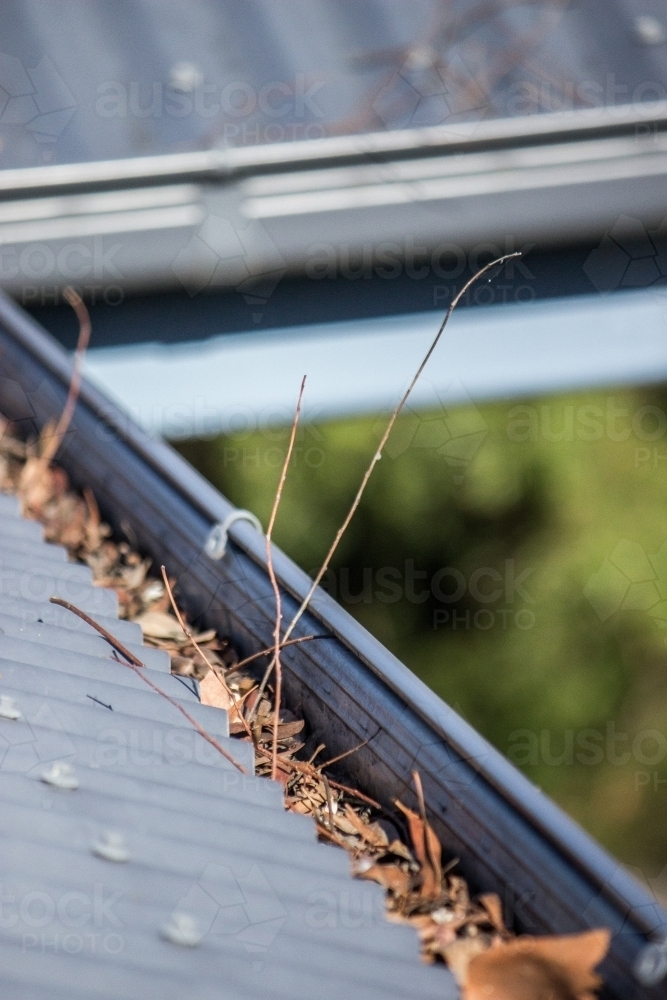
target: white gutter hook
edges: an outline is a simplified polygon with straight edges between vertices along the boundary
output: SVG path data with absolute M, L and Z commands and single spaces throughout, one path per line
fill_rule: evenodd
M 215 560 L 219 560 L 223 558 L 226 552 L 229 529 L 233 523 L 239 520 L 247 520 L 261 533 L 263 529 L 259 520 L 253 513 L 247 510 L 239 509 L 233 511 L 220 523 L 213 526 L 205 543 L 204 550 L 209 557 Z

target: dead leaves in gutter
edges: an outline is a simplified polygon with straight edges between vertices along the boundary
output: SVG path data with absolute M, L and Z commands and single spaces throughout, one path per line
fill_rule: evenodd
M 389 814 L 370 798 L 325 776 L 326 766 L 313 763 L 324 748 L 319 746 L 306 760 L 307 738 L 305 720 L 281 709 L 278 731 L 277 779 L 283 784 L 286 809 L 314 818 L 320 838 L 349 852 L 354 876 L 376 882 L 386 890 L 387 918 L 416 927 L 426 962 L 445 961 L 459 982 L 465 1000 L 592 1000 L 602 981 L 594 971 L 607 952 L 610 934 L 604 929 L 566 937 L 515 937 L 504 924 L 500 899 L 491 892 L 472 898 L 465 880 L 454 872 L 456 859 L 443 866 L 439 841 L 427 819 L 419 782 L 417 788 L 420 811 L 416 812 L 396 800 L 394 813 Z M 37 442 L 27 444 L 12 435 L 9 421 L 0 423 L 0 490 L 18 494 L 24 514 L 43 523 L 47 540 L 67 547 L 70 557 L 91 567 L 96 584 L 117 590 L 122 617 L 140 623 L 147 644 L 169 651 L 173 672 L 199 678 L 203 703 L 230 709 L 229 696 L 218 676 L 223 676 L 234 701 L 230 711 L 231 734 L 255 743 L 258 774 L 270 776 L 274 710 L 270 685 L 258 701 L 257 675 L 251 669 L 235 670 L 238 658 L 228 642 L 211 631 L 193 635 L 214 669 L 210 670 L 174 616 L 162 581 L 148 575 L 152 565 L 125 542 L 112 541 L 110 528 L 102 522 L 93 494 L 87 489 L 82 496 L 71 490 L 66 473 L 49 462 L 55 427 L 47 426 Z M 253 711 L 250 735 L 240 717 Z

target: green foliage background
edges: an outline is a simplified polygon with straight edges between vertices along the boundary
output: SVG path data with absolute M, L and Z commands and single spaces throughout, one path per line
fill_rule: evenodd
M 667 581 L 665 549 L 655 579 L 646 581 L 646 556 L 658 554 L 667 536 L 667 395 L 664 389 L 588 393 L 519 403 L 515 401 L 402 417 L 335 559 L 327 586 L 360 621 L 606 846 L 664 892 L 660 873 L 667 864 Z M 308 572 L 316 570 L 350 503 L 380 434 L 377 417 L 302 427 L 275 532 L 276 542 Z M 179 443 L 179 450 L 236 504 L 253 510 L 266 525 L 289 432 L 274 428 L 243 436 Z M 476 570 L 494 570 L 458 597 L 454 577 L 436 577 L 450 602 L 421 594 L 441 568 L 457 569 L 469 585 Z M 625 602 L 637 607 L 614 610 L 630 582 L 603 561 L 625 544 L 623 569 L 638 581 Z M 422 575 L 406 592 L 406 562 Z M 506 585 L 508 571 L 521 580 L 518 590 Z

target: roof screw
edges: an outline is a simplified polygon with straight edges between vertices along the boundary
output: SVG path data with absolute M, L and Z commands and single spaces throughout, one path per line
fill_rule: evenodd
M 40 775 L 40 779 L 45 783 L 64 790 L 76 790 L 79 786 L 79 781 L 75 774 L 74 770 L 69 763 L 62 761 L 57 761 L 52 763 L 50 767 Z
M 635 977 L 641 984 L 648 987 L 656 985 L 662 981 L 667 973 L 667 939 L 650 943 L 641 950 L 635 961 L 633 969 Z
M 643 45 L 650 46 L 664 44 L 667 40 L 667 31 L 661 21 L 650 15 L 638 15 L 634 21 L 634 32 L 636 40 Z
M 162 938 L 174 944 L 185 947 L 196 947 L 200 945 L 202 937 L 197 921 L 192 915 L 184 913 L 176 912 L 171 915 L 169 922 L 162 928 L 161 933 Z
M 22 719 L 22 714 L 18 708 L 13 698 L 6 695 L 0 695 L 0 718 L 16 721 Z
M 124 863 L 130 861 L 130 856 L 124 836 L 120 833 L 115 831 L 104 831 L 98 839 L 92 844 L 91 849 L 94 854 L 102 859 L 117 863 Z

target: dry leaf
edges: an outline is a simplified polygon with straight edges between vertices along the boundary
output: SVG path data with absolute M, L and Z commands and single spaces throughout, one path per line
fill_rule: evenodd
M 442 876 L 441 871 L 441 847 L 438 839 L 431 827 L 416 813 L 404 806 L 400 801 L 396 800 L 396 804 L 407 818 L 411 838 L 416 856 L 421 865 L 422 873 L 421 895 L 426 900 L 436 899 L 441 891 Z
M 595 1000 L 595 991 L 603 982 L 593 970 L 607 954 L 611 933 L 603 928 L 576 935 L 537 938 L 523 937 L 501 944 L 471 958 L 464 981 L 463 1000 Z
M 218 678 L 213 671 L 209 672 L 200 683 L 200 695 L 202 704 L 224 709 L 228 710 L 232 707 L 232 703 L 228 693 Z
M 488 950 L 488 943 L 478 936 L 457 938 L 442 948 L 442 954 L 457 982 L 460 986 L 464 986 L 469 980 L 469 974 L 472 961 L 477 959 Z M 465 1000 L 501 1000 L 492 993 L 468 994 L 467 991 L 464 995 Z M 552 1000 L 548 997 L 535 997 L 534 1000 Z M 519 1000 L 519 996 L 511 998 L 513 1000 Z
M 395 865 L 382 865 L 376 864 L 365 871 L 360 873 L 358 877 L 377 882 L 397 895 L 402 896 L 408 892 L 410 887 L 410 876 Z
M 382 828 L 376 823 L 372 824 L 365 823 L 355 812 L 349 804 L 345 804 L 345 814 L 346 818 L 352 827 L 354 832 L 362 837 L 366 842 L 375 847 L 386 847 L 389 842 Z
M 187 641 L 187 637 L 175 618 L 163 612 L 155 611 L 148 611 L 133 620 L 140 625 L 145 636 L 161 639 L 169 639 L 178 642 L 183 642 Z
M 487 893 L 479 896 L 478 900 L 488 916 L 491 926 L 501 934 L 507 934 L 507 930 L 505 926 L 503 918 L 501 901 L 496 893 Z
M 301 732 L 305 725 L 305 721 L 302 719 L 291 722 L 283 723 L 278 726 L 278 740 L 282 740 L 296 735 Z
M 415 863 L 412 855 L 408 848 L 400 840 L 393 840 L 387 848 L 387 853 L 395 855 L 402 858 L 411 863 Z

